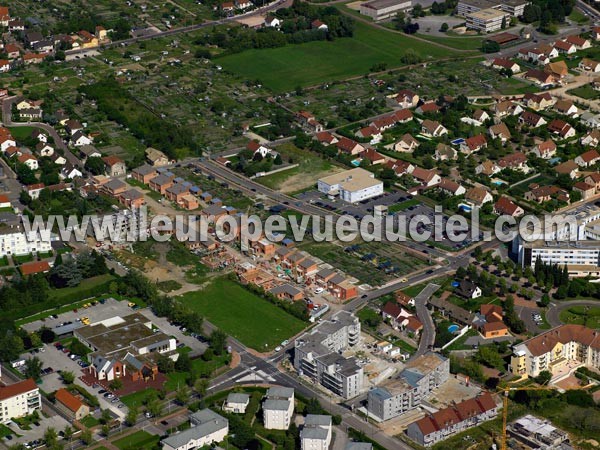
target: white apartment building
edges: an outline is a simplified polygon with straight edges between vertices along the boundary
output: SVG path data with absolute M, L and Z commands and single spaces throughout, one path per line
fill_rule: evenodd
M 449 360 L 440 354 L 429 352 L 408 363 L 396 379 L 388 380 L 380 386 L 370 390 L 368 394 L 367 406 L 368 414 L 382 421 L 389 420 L 418 406 L 433 390 L 447 381 L 449 377 Z
M 354 203 L 383 194 L 383 182 L 376 179 L 373 173 L 361 168 L 356 168 L 325 177 L 318 180 L 318 190 L 323 193 L 331 197 L 338 196 L 340 199 L 350 203 Z
M 375 0 L 360 4 L 359 12 L 364 15 L 371 17 L 375 21 L 386 19 L 394 16 L 399 12 L 406 12 L 412 10 L 412 0 Z
M 537 336 L 527 340 L 513 347 L 513 353 L 509 367 L 509 371 L 517 376 L 537 377 L 539 373 L 546 370 L 553 373 L 558 369 L 572 361 L 576 361 L 586 366 L 596 369 L 600 369 L 600 332 L 581 325 L 568 324 L 559 326 Z
M 466 28 L 473 29 L 486 33 L 493 32 L 502 29 L 502 23 L 505 19 L 508 20 L 508 14 L 493 8 L 487 8 L 476 12 L 470 13 L 465 16 L 466 20 Z
M 270 387 L 267 392 L 262 406 L 263 412 L 264 427 L 268 429 L 287 430 L 290 426 L 294 410 L 294 389 L 283 387 Z
M 41 408 L 41 399 L 38 387 L 32 378 L 20 382 L 5 386 L 0 386 L 0 423 L 8 423 L 11 419 L 26 416 Z
M 329 446 L 332 438 L 332 421 L 331 416 L 325 415 L 314 415 L 310 414 L 306 416 L 304 425 L 300 432 L 301 450 L 329 450 Z
M 20 224 L 12 224 L 8 225 L 0 226 L 0 257 L 14 255 L 24 255 L 37 252 L 42 253 L 51 251 L 51 234 L 49 230 L 37 233 L 31 231 L 28 234 Z
M 303 375 L 320 384 L 342 398 L 352 398 L 360 394 L 363 384 L 363 368 L 358 365 L 355 357 L 347 358 L 343 357 L 340 353 L 354 346 L 360 342 L 360 321 L 352 313 L 345 311 L 338 311 L 329 321 L 324 321 L 308 333 L 295 340 L 294 366 L 300 375 Z
M 207 408 L 190 415 L 190 421 L 191 427 L 187 429 L 172 435 L 162 440 L 163 450 L 187 450 L 199 448 L 215 443 L 222 442 L 228 433 L 228 420 Z

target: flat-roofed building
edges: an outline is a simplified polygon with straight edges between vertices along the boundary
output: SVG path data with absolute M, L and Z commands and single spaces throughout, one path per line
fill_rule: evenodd
M 522 16 L 526 5 L 531 3 L 525 0 L 505 0 L 501 1 L 487 0 L 460 0 L 457 6 L 456 15 L 465 17 L 469 14 L 485 9 L 491 8 L 499 10 L 507 13 L 513 17 L 518 17 Z
M 325 415 L 318 415 L 308 414 L 305 419 L 305 422 L 300 432 L 301 450 L 328 450 L 332 437 L 332 420 L 331 416 Z
M 268 389 L 265 399 L 262 403 L 264 427 L 268 429 L 287 430 L 290 426 L 294 410 L 294 389 L 291 388 L 275 386 Z
M 318 180 L 318 190 L 321 192 L 330 196 L 339 196 L 340 199 L 350 203 L 354 203 L 374 197 L 383 194 L 383 182 L 375 178 L 373 173 L 361 168 L 356 168 L 322 178 Z
M 399 12 L 406 12 L 412 9 L 412 0 L 373 0 L 361 4 L 359 11 L 362 14 L 371 17 L 375 22 L 395 16 Z
M 476 12 L 470 13 L 465 16 L 466 20 L 466 28 L 473 29 L 487 33 L 499 30 L 502 28 L 503 21 L 509 20 L 508 14 L 493 8 L 486 8 L 488 9 L 483 9 Z

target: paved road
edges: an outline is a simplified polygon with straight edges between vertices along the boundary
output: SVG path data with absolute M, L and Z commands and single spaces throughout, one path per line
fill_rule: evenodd
M 83 167 L 83 163 L 68 149 L 68 147 L 62 138 L 54 128 L 46 123 L 36 122 L 12 122 L 12 105 L 18 101 L 21 97 L 14 96 L 6 98 L 2 102 L 2 121 L 5 126 L 10 127 L 33 127 L 42 129 L 49 133 L 49 135 L 53 138 L 56 147 L 64 151 L 64 157 L 72 164 L 76 166 Z
M 570 308 L 574 306 L 581 306 L 600 307 L 600 300 L 593 300 L 575 300 L 560 302 L 555 302 L 551 304 L 547 311 L 546 315 L 546 319 L 551 326 L 554 327 L 561 325 L 563 323 L 560 319 L 560 313 L 564 310 Z
M 430 282 L 415 298 L 415 305 L 417 316 L 423 324 L 423 329 L 417 350 L 411 357 L 411 359 L 422 355 L 432 348 L 435 340 L 435 326 L 432 318 L 427 308 L 427 303 L 431 297 L 441 286 Z

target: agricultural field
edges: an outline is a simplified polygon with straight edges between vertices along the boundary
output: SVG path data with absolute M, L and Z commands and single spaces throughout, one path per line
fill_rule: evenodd
M 250 50 L 216 59 L 226 70 L 240 75 L 250 80 L 259 80 L 266 86 L 276 92 L 288 91 L 301 86 L 309 86 L 365 74 L 369 72 L 371 67 L 383 63 L 389 68 L 403 66 L 402 58 L 409 47 L 425 61 L 440 58 L 452 58 L 459 55 L 439 46 L 412 39 L 408 36 L 375 28 L 361 22 L 356 22 L 354 36 L 350 38 L 344 38 L 329 42 L 321 41 L 266 50 Z
M 226 278 L 222 277 L 213 280 L 208 286 L 201 290 L 184 294 L 179 299 L 185 304 L 205 317 L 209 321 L 246 345 L 260 351 L 267 351 L 272 349 L 284 340 L 298 333 L 306 326 L 304 322 L 290 315 L 275 305 L 253 294 L 237 283 Z M 273 324 L 269 327 L 265 327 L 265 324 Z
M 343 168 L 335 166 L 329 161 L 318 156 L 317 154 L 302 150 L 290 143 L 286 143 L 276 147 L 285 163 L 299 164 L 296 167 L 273 174 L 258 178 L 255 180 L 266 186 L 284 193 L 293 193 L 310 187 L 316 185 L 318 179 L 342 171 Z

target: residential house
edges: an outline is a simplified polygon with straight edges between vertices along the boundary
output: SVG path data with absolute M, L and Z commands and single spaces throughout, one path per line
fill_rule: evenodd
M 307 111 L 299 111 L 296 116 L 302 126 L 312 132 L 322 132 L 324 129 L 323 125 L 319 122 L 318 122 L 313 114 Z
M 440 111 L 441 107 L 434 102 L 426 102 L 428 103 L 424 103 L 418 107 L 417 107 L 415 111 L 420 114 L 425 114 L 436 113 Z
M 489 177 L 501 171 L 501 168 L 494 162 L 488 159 L 486 159 L 477 166 L 476 165 L 475 172 L 477 175 L 482 174 Z
M 515 152 L 515 153 L 505 156 L 498 160 L 498 165 L 501 170 L 508 169 L 515 170 L 527 173 L 530 169 L 527 165 L 527 157 L 524 153 L 520 152 Z
M 239 414 L 245 414 L 247 406 L 249 405 L 250 398 L 250 394 L 232 392 L 228 394 L 228 395 L 223 405 L 222 409 L 227 412 Z
M 497 118 L 501 118 L 510 115 L 519 115 L 524 109 L 518 104 L 509 100 L 505 101 L 501 101 L 497 103 L 492 107 L 494 114 Z
M 486 203 L 493 201 L 493 197 L 491 193 L 484 188 L 475 187 L 467 191 L 465 195 L 465 199 L 474 206 L 479 207 L 483 206 Z
M 18 156 L 18 159 L 19 163 L 24 164 L 31 170 L 33 171 L 38 170 L 39 167 L 37 158 L 30 154 L 24 154 L 20 156 Z
M 519 123 L 532 128 L 536 128 L 543 125 L 547 123 L 541 116 L 533 112 L 529 111 L 524 111 L 519 118 Z
M 572 186 L 573 191 L 580 192 L 583 200 L 587 200 L 592 197 L 596 194 L 596 188 L 595 184 L 589 184 L 585 181 L 581 181 L 576 183 Z
M 78 131 L 82 131 L 83 127 L 81 123 L 77 120 L 69 119 L 64 123 L 65 130 L 69 135 L 73 135 L 74 134 Z
M 11 70 L 11 65 L 10 61 L 2 59 L 0 59 L 0 73 L 5 73 Z
M 492 126 L 488 130 L 488 132 L 493 139 L 499 138 L 503 143 L 507 142 L 511 138 L 511 134 L 507 126 L 502 122 Z
M 63 387 L 55 392 L 55 405 L 63 414 L 67 415 L 70 419 L 79 421 L 90 414 L 90 407 L 79 398 Z
M 87 159 L 93 157 L 102 157 L 101 153 L 95 146 L 91 145 L 82 145 L 79 149 L 80 156 L 84 159 Z
M 151 166 L 158 167 L 164 166 L 169 164 L 169 158 L 162 152 L 152 147 L 148 147 L 145 151 L 145 155 L 146 159 Z
M 412 152 L 420 145 L 418 141 L 411 135 L 408 133 L 404 134 L 400 140 L 394 144 L 394 150 L 398 152 Z
M 330 133 L 331 132 L 324 131 L 316 134 L 315 137 L 321 144 L 326 145 L 332 145 L 337 143 L 338 141 L 337 137 Z
M 79 147 L 92 144 L 92 139 L 86 135 L 80 130 L 78 131 L 77 131 L 71 136 L 70 140 L 72 145 L 76 147 Z
M 83 174 L 80 169 L 76 166 L 69 162 L 66 162 L 62 167 L 61 171 L 59 175 L 62 179 L 72 179 L 83 176 Z
M 165 173 L 164 174 L 160 174 L 150 179 L 148 184 L 151 190 L 158 192 L 162 195 L 164 195 L 167 189 L 173 185 L 173 181 L 175 177 L 172 173 Z
M 52 269 L 47 261 L 32 261 L 34 262 L 24 263 L 19 266 L 20 273 L 25 277 L 36 274 L 47 273 Z
M 44 183 L 35 183 L 37 184 L 26 185 L 25 190 L 32 199 L 38 199 L 41 192 L 45 187 Z
M 551 138 L 545 141 L 537 144 L 533 147 L 532 152 L 534 154 L 538 157 L 544 159 L 550 159 L 556 155 L 557 146 Z
M 452 435 L 462 432 L 481 423 L 495 418 L 498 413 L 498 406 L 490 393 L 485 392 L 474 398 L 456 403 L 449 407 L 441 409 L 431 415 L 431 413 L 415 422 L 411 423 L 406 430 L 407 436 L 420 445 L 426 447 L 430 447 L 446 439 Z
M 464 298 L 469 299 L 475 299 L 481 297 L 482 293 L 481 289 L 471 281 L 464 279 L 460 281 L 459 286 L 455 290 L 456 294 Z
M 355 134 L 355 136 L 364 139 L 369 139 L 369 144 L 374 145 L 380 142 L 382 138 L 381 131 L 377 128 L 371 125 L 369 125 L 358 130 Z
M 585 177 L 584 181 L 588 184 L 595 186 L 596 190 L 600 192 L 600 173 L 594 172 Z
M 30 108 L 28 109 L 23 109 L 18 112 L 20 119 L 24 120 L 33 121 L 39 121 L 42 119 L 43 115 L 43 110 L 39 108 Z
M 458 152 L 453 148 L 447 145 L 442 143 L 438 143 L 434 155 L 434 159 L 437 161 L 456 160 L 458 157 Z
M 13 44 L 6 44 L 4 48 L 4 52 L 7 56 L 9 60 L 15 59 L 19 57 L 20 55 L 20 49 L 17 45 Z
M 411 174 L 414 170 L 415 166 L 408 162 L 400 160 L 393 161 L 389 159 L 385 164 L 386 167 L 392 169 L 396 174 L 396 176 L 400 177 L 407 174 Z
M 132 170 L 131 174 L 134 179 L 139 182 L 145 184 L 149 184 L 150 180 L 158 175 L 158 173 L 154 167 L 145 164 Z
M 406 323 L 408 318 L 411 314 L 407 311 L 402 308 L 397 302 L 388 301 L 382 309 L 381 313 L 384 320 L 388 320 L 391 326 L 395 329 L 403 328 Z
M 278 18 L 270 16 L 267 16 L 265 19 L 264 24 L 265 22 L 265 26 L 270 27 L 279 28 L 281 24 L 281 22 Z
M 590 111 L 584 111 L 579 117 L 580 122 L 584 125 L 590 128 L 599 128 L 600 126 L 600 114 L 595 113 Z M 600 87 L 600 82 L 599 85 Z
M 512 74 L 520 72 L 521 70 L 520 66 L 516 63 L 508 59 L 502 58 L 495 58 L 492 63 L 492 66 L 494 69 L 503 70 L 501 69 L 510 70 Z
M 579 165 L 573 160 L 568 160 L 563 163 L 559 164 L 554 167 L 556 174 L 565 174 L 569 175 L 572 179 L 576 178 L 578 174 Z
M 555 186 L 543 186 L 535 185 L 530 187 L 530 191 L 524 193 L 524 199 L 528 201 L 533 201 L 541 204 L 547 201 L 554 199 L 568 203 L 569 201 L 569 194 L 566 190 L 559 188 Z
M 548 131 L 549 131 L 559 136 L 563 139 L 567 139 L 576 136 L 576 130 L 568 124 L 568 123 L 561 119 L 553 119 L 548 126 Z
M 411 174 L 414 178 L 420 182 L 425 186 L 429 187 L 432 186 L 437 185 L 441 182 L 441 178 L 434 170 L 422 169 L 424 168 L 415 167 Z
M 358 295 L 358 291 L 356 285 L 352 284 L 350 280 L 340 274 L 336 274 L 328 280 L 327 285 L 327 289 L 332 296 L 337 299 L 342 301 L 346 301 L 352 299 Z
M 578 113 L 578 109 L 571 100 L 557 100 L 554 106 L 554 110 L 560 114 L 568 116 L 576 116 Z
M 113 155 L 112 155 L 101 158 L 104 162 L 105 166 L 105 171 L 108 176 L 115 177 L 122 176 L 126 174 L 126 166 L 125 162 L 118 157 Z
M 569 55 L 577 52 L 577 49 L 576 45 L 572 44 L 572 43 L 565 40 L 559 40 L 554 43 L 553 47 L 560 53 L 558 54 L 564 54 Z
M 555 82 L 555 76 L 542 70 L 530 69 L 525 73 L 524 78 L 532 81 L 541 87 L 552 86 Z
M 481 109 L 479 109 L 474 112 L 473 116 L 473 120 L 474 120 L 479 123 L 477 125 L 481 125 L 485 122 L 490 119 L 490 118 L 489 114 L 485 111 Z
M 581 145 L 586 146 L 597 147 L 600 142 L 600 130 L 593 130 L 591 131 L 590 131 L 580 139 L 580 141 Z
M 578 63 L 578 68 L 583 71 L 594 72 L 600 72 L 600 62 L 598 62 L 588 58 L 584 58 Z
M 575 158 L 574 161 L 579 167 L 590 167 L 596 164 L 600 159 L 600 154 L 596 149 L 592 149 L 583 153 Z
M 285 283 L 271 288 L 268 292 L 277 298 L 281 300 L 295 301 L 302 300 L 304 296 L 303 295 L 302 291 L 289 284 Z
M 587 49 L 591 47 L 591 43 L 589 40 L 576 35 L 570 35 L 565 38 L 566 42 L 575 46 L 577 50 L 582 50 Z
M 394 98 L 400 107 L 404 109 L 409 108 L 415 107 L 418 103 L 420 99 L 418 95 L 413 92 L 409 90 L 400 90 Z
M 475 152 L 487 147 L 487 140 L 483 134 L 478 134 L 480 135 L 473 136 L 465 139 L 463 143 L 460 144 L 460 148 L 461 152 L 468 154 Z
M 536 111 L 546 109 L 550 107 L 556 102 L 550 93 L 546 92 L 546 93 L 537 94 L 533 93 L 526 93 L 523 98 L 523 104 L 527 107 Z
M 9 147 L 16 147 L 16 142 L 10 133 L 6 134 L 4 134 L 0 135 L 0 149 L 2 152 L 6 152 Z
M 120 203 L 128 208 L 138 208 L 144 205 L 145 203 L 144 195 L 136 189 L 129 189 L 120 193 L 117 198 Z
M 437 186 L 441 191 L 449 195 L 455 196 L 459 196 L 465 194 L 466 190 L 462 185 L 456 182 L 446 178 L 442 178 L 440 182 Z
M 569 72 L 569 68 L 567 66 L 565 61 L 555 61 L 557 62 L 552 62 L 548 64 L 544 67 L 544 71 L 554 76 L 558 80 L 560 80 L 567 76 Z
M 360 155 L 361 158 L 366 159 L 372 164 L 374 165 L 381 164 L 385 163 L 386 159 L 386 157 L 378 152 L 373 148 L 369 147 L 363 152 Z
M 523 215 L 525 211 L 511 200 L 511 199 L 502 195 L 494 205 L 494 214 L 501 215 L 506 215 L 514 217 L 519 217 Z
M 342 152 L 351 155 L 357 155 L 363 152 L 366 149 L 362 145 L 355 141 L 351 139 L 341 136 L 336 144 L 335 142 L 336 147 Z
M 392 115 L 396 123 L 407 123 L 414 119 L 413 112 L 407 109 L 402 109 L 394 112 Z
M 439 122 L 426 119 L 421 123 L 421 129 L 423 134 L 429 136 L 435 137 L 439 137 L 448 133 L 448 130 L 442 125 Z

